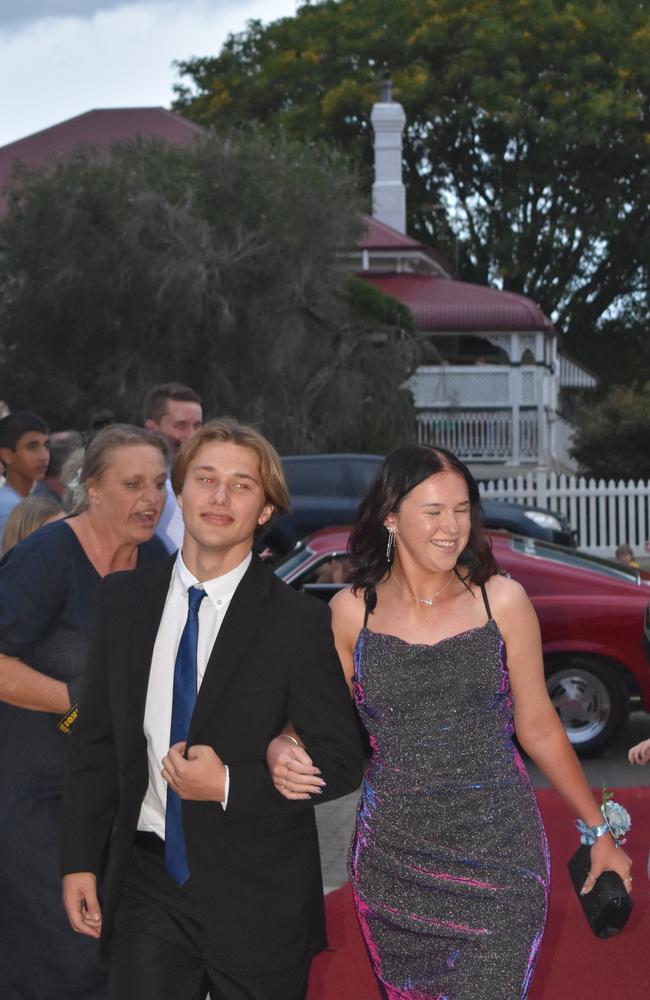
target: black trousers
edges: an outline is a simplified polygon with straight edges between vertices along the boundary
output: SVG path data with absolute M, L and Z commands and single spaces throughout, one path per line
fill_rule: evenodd
M 178 887 L 165 870 L 163 856 L 136 846 L 128 869 L 116 915 L 109 956 L 109 1000 L 203 1000 L 209 990 L 210 1000 L 305 1000 L 310 963 L 264 976 L 241 977 L 210 966 L 203 958 L 203 930 L 194 912 L 190 881 L 185 887 Z

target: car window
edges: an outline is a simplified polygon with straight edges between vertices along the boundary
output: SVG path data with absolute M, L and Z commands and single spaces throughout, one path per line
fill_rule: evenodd
M 312 568 L 302 581 L 302 585 L 309 584 L 344 584 L 348 583 L 352 569 L 352 564 L 350 558 L 344 554 L 326 558 Z
M 284 559 L 274 567 L 274 572 L 282 579 L 288 578 L 294 571 L 298 567 L 310 558 L 313 554 L 312 550 L 300 543 L 298 548 L 291 553 Z
M 353 490 L 355 496 L 364 497 L 378 470 L 382 463 L 381 459 L 362 459 L 350 459 L 350 468 Z
M 345 459 L 337 458 L 289 459 L 282 460 L 291 496 L 349 496 L 349 486 Z
M 607 576 L 625 580 L 632 583 L 638 583 L 639 577 L 636 570 L 589 554 L 559 546 L 550 545 L 533 538 L 516 536 L 512 540 L 511 544 L 515 550 L 530 555 L 566 564 L 576 568 L 590 570 Z

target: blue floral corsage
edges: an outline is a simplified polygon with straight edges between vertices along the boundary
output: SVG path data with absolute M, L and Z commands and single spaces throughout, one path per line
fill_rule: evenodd
M 626 835 L 631 828 L 631 817 L 627 810 L 621 805 L 613 800 L 612 793 L 603 787 L 601 810 L 604 820 L 603 824 L 599 826 L 589 826 L 581 820 L 576 820 L 576 826 L 580 834 L 581 845 L 592 846 L 598 838 L 608 832 L 612 835 L 616 848 L 626 843 Z

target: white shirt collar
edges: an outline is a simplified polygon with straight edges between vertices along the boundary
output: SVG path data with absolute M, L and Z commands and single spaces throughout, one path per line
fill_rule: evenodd
M 185 593 L 193 586 L 204 589 L 209 600 L 220 609 L 231 599 L 248 568 L 252 559 L 252 552 L 248 553 L 244 560 L 232 570 L 218 577 L 201 582 L 192 574 L 183 561 L 180 549 L 176 558 L 174 569 L 174 581 Z

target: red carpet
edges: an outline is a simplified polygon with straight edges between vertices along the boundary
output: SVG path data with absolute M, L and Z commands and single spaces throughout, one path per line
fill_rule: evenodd
M 650 927 L 648 923 L 649 883 L 645 872 L 650 838 L 650 790 L 644 788 L 616 789 L 615 798 L 629 809 L 633 819 L 633 829 L 625 848 L 634 861 L 634 909 L 626 929 L 615 938 L 604 940 L 597 939 L 589 929 L 568 877 L 566 862 L 578 845 L 578 837 L 569 811 L 554 791 L 540 790 L 538 797 L 550 845 L 553 870 L 550 914 L 529 1000 L 593 1000 L 610 996 L 618 1000 L 646 1000 L 650 995 Z M 354 912 L 350 889 L 347 885 L 327 896 L 326 905 L 330 948 L 314 961 L 310 981 L 309 1000 L 378 1000 L 379 996 L 368 962 Z

